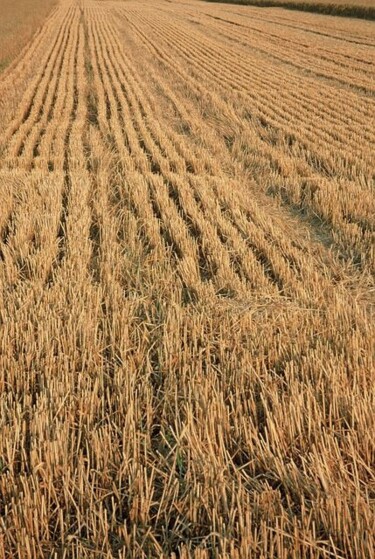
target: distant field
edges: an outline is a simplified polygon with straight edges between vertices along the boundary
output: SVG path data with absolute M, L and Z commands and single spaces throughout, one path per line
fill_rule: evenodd
M 0 0 L 0 72 L 16 57 L 48 14 L 53 6 L 57 4 L 57 0 Z
M 325 0 L 240 0 L 208 0 L 206 1 L 256 6 L 267 7 L 280 7 L 297 10 L 349 17 L 355 17 L 373 20 L 375 19 L 375 0 L 337 0 L 333 1 Z

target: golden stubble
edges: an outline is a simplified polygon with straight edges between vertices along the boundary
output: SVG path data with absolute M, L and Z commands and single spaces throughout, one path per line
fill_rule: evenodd
M 342 20 L 334 26 L 320 16 L 190 2 L 108 2 L 63 0 L 1 83 L 0 115 L 4 115 L 0 141 L 0 557 L 37 558 L 284 558 L 369 558 L 374 557 L 374 346 L 374 232 L 373 166 L 374 132 L 370 124 L 374 109 L 373 29 L 368 22 Z

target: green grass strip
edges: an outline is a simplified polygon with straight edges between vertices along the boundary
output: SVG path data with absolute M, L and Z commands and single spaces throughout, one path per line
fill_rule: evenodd
M 243 5 L 247 5 L 261 7 L 275 7 L 308 12 L 345 17 L 351 17 L 370 20 L 375 20 L 375 6 L 361 6 L 345 4 L 341 5 L 340 4 L 328 3 L 327 4 L 314 2 L 273 0 L 206 0 L 210 2 L 218 2 Z

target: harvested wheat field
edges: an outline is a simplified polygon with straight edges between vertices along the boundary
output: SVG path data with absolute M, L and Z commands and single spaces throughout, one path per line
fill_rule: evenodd
M 20 52 L 33 35 L 38 32 L 43 21 L 56 5 L 58 0 L 0 0 L 0 72 L 10 64 L 17 55 L 24 56 Z
M 375 164 L 375 22 L 298 12 L 202 2 L 61 0 L 21 55 L 0 77 L 0 558 L 39 559 L 129 558 L 138 559 L 371 559 L 375 557 L 375 385 L 374 380 Z

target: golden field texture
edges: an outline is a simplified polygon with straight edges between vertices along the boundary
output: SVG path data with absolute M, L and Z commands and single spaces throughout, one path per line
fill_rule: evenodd
M 194 2 L 62 0 L 16 65 L 0 81 L 0 499 L 0 558 L 7 558 L 329 559 L 374 558 L 375 495 L 374 270 L 375 26 L 369 22 L 292 12 Z
M 0 0 L 0 72 L 15 58 L 37 30 L 45 18 L 56 4 L 58 0 Z

